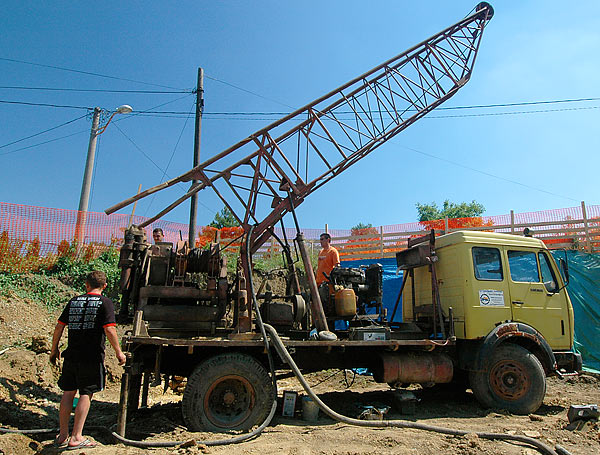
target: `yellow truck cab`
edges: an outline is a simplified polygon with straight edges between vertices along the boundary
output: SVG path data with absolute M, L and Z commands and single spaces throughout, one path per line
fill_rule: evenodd
M 413 290 L 403 300 L 403 319 L 409 322 L 423 320 L 433 306 L 431 301 L 437 298 L 441 321 L 450 319 L 456 341 L 457 351 L 455 368 L 468 374 L 470 385 L 476 397 L 485 405 L 502 407 L 520 413 L 532 412 L 540 406 L 545 393 L 545 376 L 553 374 L 567 374 L 581 370 L 581 356 L 573 352 L 574 321 L 573 310 L 563 278 L 552 255 L 541 240 L 531 237 L 476 231 L 459 231 L 436 237 L 430 258 L 433 266 L 412 268 L 407 276 L 406 289 Z M 563 274 L 568 278 L 568 269 L 562 260 Z

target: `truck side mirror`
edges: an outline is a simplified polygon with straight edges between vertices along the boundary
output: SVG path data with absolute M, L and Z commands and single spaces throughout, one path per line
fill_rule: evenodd
M 563 285 L 567 286 L 569 284 L 570 278 L 569 274 L 568 263 L 562 258 L 559 259 L 559 260 L 563 274 L 563 275 L 565 278 L 565 284 Z

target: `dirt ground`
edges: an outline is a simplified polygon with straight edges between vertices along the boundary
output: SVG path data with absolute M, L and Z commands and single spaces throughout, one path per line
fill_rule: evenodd
M 121 371 L 111 350 L 107 348 L 108 385 L 106 390 L 95 395 L 84 432 L 99 443 L 94 449 L 70 451 L 66 453 L 103 455 L 232 453 L 269 455 L 280 454 L 298 455 L 309 454 L 339 455 L 392 453 L 421 455 L 438 454 L 481 455 L 485 454 L 528 455 L 539 453 L 526 445 L 481 439 L 472 433 L 462 438 L 418 430 L 400 429 L 367 429 L 335 422 L 321 413 L 316 422 L 303 421 L 299 403 L 294 417 L 281 417 L 281 407 L 272 422 L 258 438 L 233 446 L 206 446 L 201 442 L 224 439 L 222 434 L 187 432 L 182 419 L 180 404 L 181 396 L 160 386 L 152 388 L 148 408 L 139 411 L 128 425 L 128 438 L 149 441 L 193 441 L 186 445 L 170 448 L 144 449 L 115 443 L 107 431 L 116 421 Z M 588 374 L 565 380 L 550 377 L 544 405 L 532 416 L 519 416 L 480 407 L 470 392 L 454 394 L 434 389 L 414 389 L 418 403 L 400 409 L 394 399 L 395 392 L 384 385 L 374 383 L 370 377 L 331 370 L 308 376 L 309 382 L 322 399 L 335 410 L 350 417 L 356 417 L 369 405 L 380 408 L 390 406 L 385 419 L 406 419 L 410 421 L 477 432 L 497 432 L 532 436 L 551 446 L 559 444 L 573 454 L 600 454 L 600 428 L 596 422 L 577 430 L 567 429 L 567 410 L 571 404 L 600 404 L 600 379 Z M 56 383 L 59 371 L 48 362 L 51 334 L 58 314 L 9 294 L 0 298 L 0 427 L 21 430 L 58 428 L 58 405 L 61 395 Z M 0 455 L 52 454 L 61 452 L 52 447 L 53 431 L 42 434 L 0 434 Z M 295 377 L 278 381 L 280 398 L 285 390 L 304 393 Z

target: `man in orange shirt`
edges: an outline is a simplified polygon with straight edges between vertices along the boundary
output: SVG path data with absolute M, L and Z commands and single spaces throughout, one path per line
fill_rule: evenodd
M 322 248 L 318 256 L 318 263 L 316 275 L 316 282 L 317 286 L 326 281 L 324 273 L 328 275 L 330 274 L 333 268 L 340 265 L 339 253 L 335 247 L 331 246 L 331 236 L 327 233 L 320 234 L 320 243 Z

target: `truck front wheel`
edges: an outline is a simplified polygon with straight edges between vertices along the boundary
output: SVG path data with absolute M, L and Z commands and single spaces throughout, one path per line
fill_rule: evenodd
M 539 360 L 530 352 L 521 346 L 513 344 L 505 344 L 498 347 L 494 352 L 489 363 L 489 369 L 485 372 L 470 372 L 469 379 L 474 395 L 481 404 L 488 407 L 496 407 L 505 409 L 515 414 L 528 414 L 537 410 L 542 404 L 546 389 L 545 372 Z
M 222 432 L 234 430 L 246 431 L 263 422 L 269 412 L 273 393 L 272 382 L 263 365 L 251 356 L 239 353 L 228 353 L 213 357 L 199 364 L 189 377 L 182 399 L 182 412 L 184 421 L 190 431 L 205 431 Z

